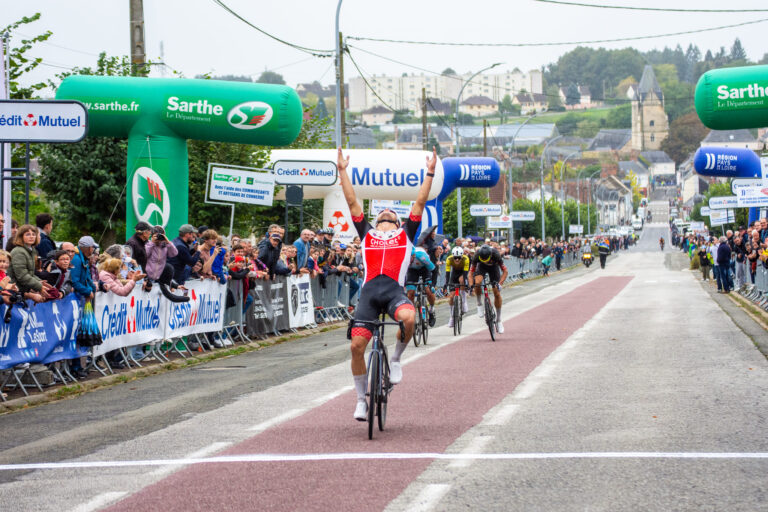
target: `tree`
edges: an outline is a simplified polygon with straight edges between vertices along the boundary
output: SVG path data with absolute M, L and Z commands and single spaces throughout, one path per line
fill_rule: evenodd
M 734 41 L 730 51 L 730 59 L 733 61 L 747 61 L 747 56 L 746 51 L 743 49 L 742 44 L 738 36 Z
M 9 48 L 8 59 L 8 67 L 10 99 L 29 99 L 33 98 L 36 92 L 46 87 L 48 83 L 40 82 L 24 87 L 19 83 L 19 79 L 23 74 L 31 72 L 42 63 L 42 57 L 31 58 L 26 54 L 32 48 L 34 44 L 47 41 L 52 34 L 51 30 L 30 38 L 25 38 L 21 40 L 21 46 L 14 48 Z M 30 17 L 24 17 L 20 20 L 5 27 L 0 30 L 0 34 L 13 34 L 20 26 L 32 23 L 40 19 L 41 15 L 39 12 Z
M 622 129 L 631 128 L 631 104 L 626 103 L 610 110 L 606 116 L 605 121 L 605 128 L 614 129 Z
M 670 122 L 694 110 L 693 98 L 694 98 L 695 85 L 684 82 L 666 82 L 660 84 L 664 95 L 665 101 L 664 106 Z
M 484 204 L 488 203 L 488 193 L 487 189 L 479 188 L 462 188 L 462 230 L 464 235 L 476 232 L 476 225 L 475 218 L 470 215 L 470 206 L 473 204 Z M 458 235 L 457 210 L 457 194 L 454 190 L 445 200 L 443 204 L 443 228 L 445 233 L 454 236 Z
M 670 124 L 669 136 L 661 143 L 661 149 L 664 151 L 679 165 L 688 158 L 688 156 L 698 148 L 701 142 L 707 135 L 709 131 L 701 122 L 695 112 L 691 112 L 678 118 Z
M 555 123 L 557 127 L 560 134 L 565 135 L 574 135 L 577 129 L 577 125 L 584 117 L 574 112 L 571 112 L 559 118 Z
M 312 115 L 321 119 L 324 119 L 328 117 L 328 111 L 324 99 L 320 97 L 315 107 Z
M 457 73 L 450 67 L 446 67 L 441 73 L 441 75 L 445 76 L 452 75 L 456 75 Z
M 546 89 L 546 93 L 548 100 L 548 111 L 553 112 L 561 111 L 565 110 L 560 97 L 559 91 L 559 87 L 556 85 L 551 85 Z
M 269 84 L 286 85 L 282 75 L 278 73 L 271 71 L 263 71 L 259 77 L 256 81 L 258 83 L 265 83 Z
M 501 102 L 499 102 L 499 106 L 500 120 L 501 124 L 504 124 L 509 115 L 520 111 L 519 105 L 514 104 L 510 95 L 506 94 L 503 98 Z
M 211 76 L 210 79 L 225 81 L 246 82 L 252 82 L 251 77 L 242 75 L 222 75 L 218 76 Z M 195 78 L 207 78 L 203 75 L 199 75 Z
M 566 91 L 566 95 L 565 104 L 571 106 L 576 105 L 581 102 L 581 95 L 578 87 L 575 83 L 571 83 L 568 87 Z
M 762 65 L 764 64 L 768 64 L 768 53 L 765 53 L 762 58 L 762 59 L 757 63 Z

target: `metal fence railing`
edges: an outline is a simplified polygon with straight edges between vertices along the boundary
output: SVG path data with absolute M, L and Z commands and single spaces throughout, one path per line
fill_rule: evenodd
M 747 263 L 741 264 L 737 263 L 737 268 L 736 285 L 740 294 L 752 302 L 757 306 L 768 311 L 768 270 L 762 261 L 758 260 L 754 274 L 753 275 Z M 739 271 L 743 269 L 744 283 L 739 282 L 741 275 Z M 744 265 L 740 269 L 739 265 Z

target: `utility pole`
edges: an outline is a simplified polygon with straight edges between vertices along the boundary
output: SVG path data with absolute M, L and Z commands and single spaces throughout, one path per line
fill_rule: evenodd
M 487 124 L 487 120 L 483 119 L 483 157 L 487 156 L 487 136 L 486 132 Z
M 342 51 L 339 55 L 339 80 L 338 84 L 339 90 L 339 98 L 340 104 L 339 108 L 340 116 L 340 130 L 342 146 L 348 149 L 348 142 L 346 134 L 345 109 L 345 98 L 344 79 L 343 60 L 344 48 L 341 31 L 338 35 L 339 39 L 339 47 Z
M 146 57 L 144 33 L 143 0 L 129 0 L 130 20 L 130 45 L 131 53 L 132 75 L 138 75 L 143 73 L 146 65 Z
M 422 87 L 422 130 L 423 150 L 428 151 L 427 128 L 427 107 L 426 92 L 424 87 Z

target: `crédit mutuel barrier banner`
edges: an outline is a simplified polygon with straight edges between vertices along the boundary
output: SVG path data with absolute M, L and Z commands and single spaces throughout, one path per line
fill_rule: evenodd
M 144 292 L 139 285 L 127 297 L 121 297 L 111 293 L 97 293 L 94 310 L 104 342 L 92 349 L 95 357 L 115 349 L 200 333 L 222 331 L 227 287 L 214 280 L 194 280 L 185 282 L 185 286 L 189 291 L 190 302 L 172 303 L 163 297 L 157 285 L 148 292 Z
M 9 306 L 0 305 L 0 370 L 10 368 L 23 363 L 39 363 L 46 364 L 87 355 L 89 349 L 77 347 L 76 333 L 82 309 L 75 295 L 71 294 L 60 300 L 38 304 L 28 300 L 25 306 L 13 305 L 9 314 Z

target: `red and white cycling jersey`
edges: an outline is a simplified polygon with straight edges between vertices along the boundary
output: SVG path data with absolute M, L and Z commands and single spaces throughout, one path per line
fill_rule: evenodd
M 361 239 L 362 254 L 364 269 L 364 278 L 363 285 L 378 276 L 385 275 L 404 286 L 406 273 L 411 260 L 411 255 L 413 247 L 413 240 L 421 222 L 421 218 L 411 214 L 404 226 L 394 230 L 386 232 L 375 230 L 363 216 L 352 219 Z

